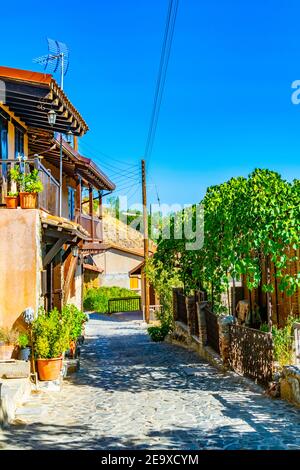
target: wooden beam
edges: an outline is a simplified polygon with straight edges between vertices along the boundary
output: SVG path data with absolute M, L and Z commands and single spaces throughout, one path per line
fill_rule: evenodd
M 70 232 L 68 235 L 66 232 L 58 231 L 54 229 L 48 229 L 46 233 L 45 232 L 45 237 L 60 239 L 63 238 L 67 239 L 69 241 L 76 241 L 76 236 L 74 240 L 74 234 Z M 43 226 L 44 228 L 44 223 Z
M 45 256 L 43 262 L 43 266 L 44 268 L 50 263 L 66 242 L 68 238 L 69 237 L 61 237 L 63 238 L 59 238 L 56 242 L 50 249 Z

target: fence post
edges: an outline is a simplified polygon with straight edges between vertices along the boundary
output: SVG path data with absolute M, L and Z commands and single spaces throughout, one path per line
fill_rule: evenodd
M 230 353 L 230 330 L 229 326 L 233 324 L 234 324 L 234 318 L 231 314 L 227 316 L 223 316 L 219 317 L 218 321 L 219 327 L 219 343 L 220 353 L 223 363 L 224 367 L 229 367 Z
M 183 288 L 173 288 L 173 316 L 174 322 L 176 322 L 178 318 L 178 295 L 179 293 L 183 294 Z
M 206 306 L 208 302 L 207 301 L 203 301 L 201 302 L 197 302 L 196 305 L 196 312 L 198 316 L 199 334 L 199 339 L 202 346 L 202 347 L 206 346 L 207 342 L 207 333 L 206 322 L 205 313 L 204 311 Z
M 187 323 L 188 331 L 189 335 L 191 335 L 193 331 L 193 327 L 192 323 L 193 319 L 193 314 L 192 309 L 196 308 L 195 307 L 195 296 L 186 296 L 185 298 L 187 313 Z

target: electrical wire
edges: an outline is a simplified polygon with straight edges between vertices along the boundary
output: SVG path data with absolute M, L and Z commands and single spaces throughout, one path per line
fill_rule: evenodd
M 158 120 L 166 78 L 167 71 L 173 40 L 179 0 L 169 0 L 169 5 L 167 15 L 165 30 L 162 48 L 159 68 L 155 92 L 153 105 L 150 122 L 144 156 L 148 165 L 153 147 L 157 126 Z

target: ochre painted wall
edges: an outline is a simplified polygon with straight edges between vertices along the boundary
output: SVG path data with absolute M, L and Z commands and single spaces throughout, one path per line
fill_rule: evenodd
M 32 307 L 37 311 L 40 299 L 40 272 L 41 268 L 40 245 L 40 220 L 38 210 L 6 209 L 1 209 L 0 220 L 0 326 L 12 326 L 22 313 L 28 307 Z

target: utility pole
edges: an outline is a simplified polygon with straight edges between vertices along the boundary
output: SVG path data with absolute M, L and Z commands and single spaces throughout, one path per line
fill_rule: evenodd
M 148 226 L 147 200 L 146 181 L 146 177 L 145 160 L 142 160 L 141 165 L 142 163 L 142 189 L 143 211 L 143 216 L 144 238 L 144 260 L 146 265 L 149 255 L 149 249 Z M 144 275 L 144 303 L 145 319 L 146 323 L 150 323 L 149 293 L 149 283 L 145 272 Z

